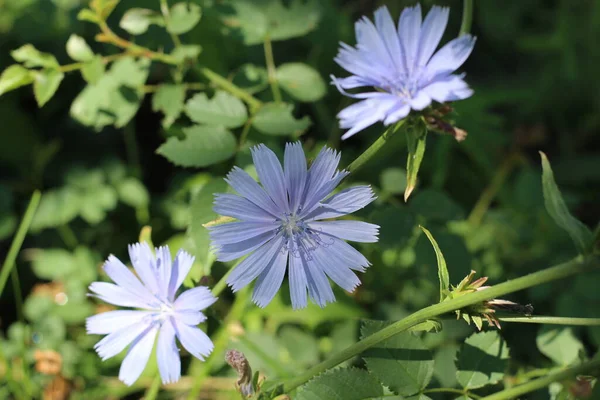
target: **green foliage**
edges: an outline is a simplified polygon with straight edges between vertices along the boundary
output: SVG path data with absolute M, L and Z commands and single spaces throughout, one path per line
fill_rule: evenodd
M 0 76 L 0 95 L 18 88 L 29 84 L 33 82 L 34 78 L 30 71 L 22 66 L 17 64 L 15 64 L 5 69 Z
M 496 331 L 473 333 L 460 348 L 456 364 L 457 368 L 456 376 L 459 383 L 464 389 L 474 389 L 499 382 L 504 376 L 508 365 L 509 351 L 506 343 Z
M 366 371 L 352 368 L 348 369 L 340 369 L 327 372 L 315 378 L 298 390 L 297 400 L 317 400 L 321 399 L 342 400 L 364 400 L 383 396 L 383 389 L 377 380 Z
M 448 271 L 445 259 L 442 252 L 437 243 L 429 231 L 425 227 L 420 226 L 421 230 L 424 232 L 434 249 L 436 256 L 438 271 L 438 275 L 440 290 L 440 302 L 443 301 L 446 296 L 446 294 L 450 287 L 450 280 Z
M 402 396 L 408 396 L 418 393 L 428 385 L 432 377 L 434 365 L 433 355 L 418 336 L 410 332 L 404 332 L 396 335 L 380 343 L 364 352 L 363 357 L 370 372 L 374 375 L 385 385 Z M 377 321 L 365 321 L 361 329 L 361 337 L 366 337 L 386 327 L 390 323 Z
M 561 328 L 545 328 L 540 331 L 536 339 L 537 346 L 541 353 L 548 357 L 557 364 L 563 366 L 572 364 L 577 361 L 582 353 L 585 354 L 583 345 L 574 335 L 570 328 L 559 327 Z
M 180 84 L 176 85 L 165 84 L 161 86 L 153 96 L 152 99 L 152 107 L 153 111 L 160 111 L 164 114 L 163 125 L 166 128 L 170 127 L 173 123 L 180 115 L 184 108 L 184 104 L 186 95 L 186 87 Z
M 418 127 L 409 127 L 406 131 L 408 153 L 406 166 L 407 180 L 404 196 L 404 200 L 407 201 L 410 195 L 416 186 L 417 182 L 417 176 L 425 153 L 425 149 L 427 132 L 425 128 L 419 125 Z
M 181 2 L 171 6 L 169 18 L 167 22 L 167 30 L 172 33 L 178 35 L 183 34 L 191 30 L 201 19 L 201 8 L 196 4 L 188 2 Z
M 150 25 L 155 24 L 160 26 L 164 26 L 164 20 L 161 15 L 150 9 L 138 8 L 131 8 L 125 12 L 119 23 L 120 27 L 132 35 L 139 35 L 145 33 L 148 29 Z
M 282 88 L 287 92 L 295 99 L 300 101 L 309 102 L 316 101 L 322 98 L 326 92 L 326 87 L 325 83 L 317 71 L 305 64 L 299 63 L 288 63 L 278 66 L 276 73 L 276 78 Z
M 218 126 L 219 125 L 229 128 L 235 128 L 244 124 L 247 119 L 247 112 L 243 103 L 237 98 L 223 91 L 217 91 L 212 99 L 208 99 L 205 93 L 201 93 L 196 95 L 188 100 L 185 106 L 185 111 L 189 118 L 195 122 Z
M 311 122 L 307 116 L 297 120 L 293 115 L 293 105 L 289 104 L 280 104 L 272 103 L 264 106 L 259 110 L 254 119 L 252 125 L 259 131 L 268 135 L 283 135 L 300 134 L 310 126 Z

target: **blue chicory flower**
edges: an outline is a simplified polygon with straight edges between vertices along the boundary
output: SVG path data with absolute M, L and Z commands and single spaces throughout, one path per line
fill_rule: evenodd
M 266 306 L 280 289 L 287 268 L 290 284 L 292 308 L 304 308 L 307 304 L 307 293 L 321 307 L 336 300 L 327 277 L 351 293 L 361 282 L 353 271 L 364 271 L 370 264 L 362 254 L 344 241 L 376 242 L 379 226 L 365 222 L 349 220 L 332 221 L 328 219 L 344 216 L 365 207 L 375 199 L 370 186 L 354 186 L 331 196 L 332 191 L 349 172 L 337 170 L 340 154 L 326 147 L 322 149 L 308 170 L 305 156 L 300 142 L 286 144 L 283 169 L 275 154 L 262 144 L 252 148 L 252 156 L 262 187 L 243 170 L 236 167 L 229 173 L 226 180 L 239 194 L 219 194 L 215 195 L 214 212 L 240 220 L 210 227 L 210 236 L 219 261 L 229 261 L 248 255 L 232 272 L 226 281 L 235 292 L 257 278 L 252 300 L 260 307 Z
M 216 299 L 207 287 L 197 287 L 186 291 L 177 297 L 175 295 L 192 266 L 194 258 L 181 249 L 173 261 L 167 246 L 156 249 L 156 258 L 146 243 L 138 243 L 129 246 L 129 254 L 134 269 L 141 281 L 115 256 L 110 255 L 102 268 L 115 283 L 101 282 L 93 282 L 89 288 L 93 296 L 113 305 L 138 309 L 111 311 L 89 317 L 86 322 L 86 327 L 89 334 L 107 335 L 94 346 L 103 361 L 118 354 L 131 344 L 120 368 L 119 379 L 129 386 L 137 380 L 147 364 L 157 337 L 157 359 L 159 370 L 163 383 L 172 383 L 180 379 L 181 365 L 179 353 L 175 340 L 175 336 L 188 352 L 202 361 L 214 349 L 210 338 L 196 326 L 207 319 L 201 311 L 214 303 Z
M 335 61 L 352 75 L 345 78 L 332 77 L 333 82 L 342 94 L 363 100 L 344 109 L 338 114 L 341 129 L 350 129 L 341 137 L 345 139 L 379 121 L 383 121 L 384 125 L 393 124 L 407 116 L 411 110 L 423 110 L 435 101 L 440 103 L 468 98 L 473 93 L 463 79 L 465 74 L 457 75 L 452 73 L 467 60 L 475 44 L 475 38 L 470 35 L 463 35 L 450 41 L 435 53 L 447 25 L 449 8 L 433 6 L 423 22 L 420 5 L 403 9 L 397 29 L 388 10 L 385 6 L 375 11 L 375 25 L 366 16 L 355 23 L 357 43 L 356 49 L 343 42 Z M 345 90 L 359 87 L 373 87 L 373 91 L 356 94 L 348 94 Z

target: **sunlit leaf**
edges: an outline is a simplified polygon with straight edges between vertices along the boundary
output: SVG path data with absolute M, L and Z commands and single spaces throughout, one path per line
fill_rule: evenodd
M 39 107 L 41 107 L 49 101 L 57 91 L 60 84 L 64 78 L 64 74 L 60 71 L 55 69 L 44 69 L 44 70 L 32 72 L 34 79 L 33 85 L 34 95 Z
M 66 49 L 67 53 L 73 60 L 82 62 L 89 61 L 94 57 L 94 53 L 86 42 L 84 38 L 73 33 L 69 38 L 66 44 Z
M 161 154 L 172 162 L 177 165 L 188 167 L 202 167 L 214 164 L 227 159 L 234 155 L 236 148 L 236 140 L 233 134 L 222 126 L 196 125 L 188 128 L 184 128 L 185 138 L 181 140 L 171 137 L 157 149 L 157 153 Z
M 545 154 L 540 152 L 543 170 L 542 179 L 543 190 L 546 209 L 555 222 L 569 234 L 577 249 L 582 254 L 587 252 L 592 240 L 592 234 L 589 228 L 571 215 L 564 201 L 561 193 L 555 181 L 551 166 Z
M 155 92 L 152 98 L 152 109 L 155 111 L 161 111 L 165 116 L 163 123 L 163 127 L 168 128 L 179 116 L 183 110 L 186 93 L 185 85 L 178 85 L 164 84 Z
M 253 120 L 253 126 L 262 133 L 270 135 L 288 135 L 301 133 L 308 128 L 311 124 L 310 118 L 306 116 L 296 120 L 292 113 L 293 109 L 293 105 L 289 104 L 281 104 L 271 103 L 260 108 Z
M 247 119 L 247 111 L 243 102 L 236 97 L 224 91 L 217 91 L 214 96 L 209 100 L 205 93 L 198 93 L 186 102 L 185 109 L 186 114 L 195 122 L 213 125 L 220 125 L 229 128 L 235 128 L 244 124 Z
M 544 327 L 539 333 L 536 339 L 538 349 L 546 356 L 559 365 L 568 365 L 572 364 L 578 360 L 580 352 L 584 352 L 584 346 L 574 335 L 571 328 L 565 327 L 552 328 L 548 327 Z
M 144 207 L 149 206 L 150 198 L 147 188 L 137 179 L 132 177 L 128 177 L 117 184 L 116 188 L 119 198 L 122 202 L 135 208 Z
M 139 8 L 130 8 L 124 14 L 119 24 L 120 27 L 132 35 L 139 35 L 146 32 L 151 24 L 155 24 L 160 26 L 164 26 L 164 20 L 161 14 L 149 9 Z
M 458 370 L 456 374 L 459 384 L 464 388 L 469 389 L 473 389 L 496 383 L 503 378 L 508 365 L 509 351 L 506 343 L 496 331 L 475 333 L 466 339 L 460 350 L 456 364 Z
M 276 78 L 282 88 L 295 99 L 306 102 L 312 102 L 321 99 L 326 93 L 326 84 L 318 72 L 313 68 L 308 65 L 301 63 L 287 63 L 279 66 L 276 71 Z
M 170 55 L 178 60 L 178 61 L 183 62 L 189 60 L 195 60 L 201 52 L 202 48 L 198 45 L 180 45 L 175 48 L 170 54 Z
M 436 255 L 438 271 L 438 276 L 440 287 L 440 303 L 445 298 L 445 294 L 449 289 L 450 284 L 449 281 L 449 275 L 445 259 L 442 252 L 437 243 L 431 234 L 427 229 L 420 225 L 420 228 L 426 235 L 434 249 Z
M 404 200 L 407 201 L 410 195 L 416 186 L 418 173 L 425 151 L 427 130 L 423 127 L 412 127 L 412 129 L 407 129 L 406 134 L 408 151 L 406 172 L 407 170 L 407 183 L 404 195 Z
M 40 52 L 34 46 L 30 44 L 26 44 L 15 50 L 11 52 L 12 57 L 17 61 L 22 63 L 28 68 L 38 67 L 47 68 L 58 68 L 59 66 L 58 62 L 52 54 Z
M 168 31 L 177 35 L 185 33 L 189 31 L 200 21 L 201 15 L 201 9 L 198 5 L 191 2 L 181 2 L 172 6 L 167 26 Z
M 0 95 L 6 93 L 22 86 L 28 85 L 33 82 L 34 78 L 32 72 L 20 65 L 16 64 L 10 66 L 4 70 L 0 76 Z
M 81 71 L 83 77 L 88 83 L 93 84 L 99 81 L 105 72 L 105 65 L 103 61 L 101 56 L 97 55 L 88 61 L 82 66 Z
M 330 370 L 318 376 L 299 388 L 295 398 L 298 400 L 319 400 L 326 399 L 363 400 L 377 398 L 383 395 L 383 388 L 376 378 L 371 375 L 366 371 L 353 368 L 345 369 Z
M 381 342 L 365 351 L 363 357 L 370 372 L 393 391 L 403 396 L 408 396 L 418 393 L 427 386 L 432 377 L 434 364 L 433 356 L 419 337 L 410 332 L 403 332 Z M 391 323 L 380 321 L 365 321 L 361 329 L 361 337 L 364 338 L 379 331 Z

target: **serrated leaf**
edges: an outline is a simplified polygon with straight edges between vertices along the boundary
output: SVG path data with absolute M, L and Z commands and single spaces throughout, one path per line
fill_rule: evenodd
M 592 234 L 589 228 L 571 215 L 563 199 L 561 192 L 556 184 L 551 166 L 545 154 L 540 152 L 543 170 L 542 177 L 543 192 L 546 209 L 555 222 L 568 233 L 580 254 L 586 253 L 592 241 Z
M 8 67 L 4 70 L 0 76 L 0 95 L 6 93 L 15 89 L 32 83 L 34 79 L 32 73 L 27 69 L 20 65 L 16 64 Z
M 73 33 L 69 38 L 66 44 L 66 49 L 67 53 L 73 60 L 82 62 L 89 61 L 95 56 L 93 52 L 86 42 L 84 38 Z
M 71 106 L 70 113 L 76 120 L 85 125 L 94 127 L 99 130 L 108 125 L 119 127 L 125 126 L 137 112 L 144 94 L 141 89 L 147 78 L 149 70 L 150 61 L 146 59 L 135 60 L 132 56 L 118 60 L 113 63 L 109 71 L 104 74 L 95 84 L 89 84 L 76 98 Z
M 326 85 L 318 71 L 308 65 L 301 63 L 286 63 L 279 66 L 276 71 L 276 78 L 282 89 L 286 91 L 289 95 L 298 100 L 306 102 L 313 102 L 322 98 L 326 93 Z
M 431 244 L 434 249 L 436 256 L 438 271 L 438 276 L 440 288 L 440 303 L 445 298 L 445 294 L 443 294 L 449 290 L 450 282 L 449 273 L 447 267 L 443 254 L 437 243 L 430 232 L 422 226 L 419 227 L 425 234 L 429 240 Z
M 11 55 L 15 60 L 24 64 L 28 68 L 38 67 L 47 68 L 58 68 L 59 65 L 56 59 L 52 54 L 40 52 L 34 46 L 30 44 L 26 44 L 17 49 L 12 51 Z
M 167 30 L 172 33 L 177 35 L 185 33 L 191 30 L 201 19 L 201 8 L 196 4 L 189 2 L 181 2 L 174 5 L 173 6 L 170 11 L 170 16 L 167 25 Z
M 540 352 L 552 360 L 559 365 L 564 366 L 572 364 L 578 360 L 580 352 L 584 350 L 583 344 L 574 336 L 571 328 L 563 327 L 552 328 L 544 327 L 539 333 L 536 339 L 537 346 Z
M 139 35 L 146 32 L 151 24 L 155 24 L 160 26 L 164 26 L 164 20 L 161 15 L 152 10 L 143 8 L 132 8 L 127 10 L 120 21 L 119 26 L 132 35 Z
M 214 219 L 218 216 L 213 210 L 214 193 L 226 192 L 227 186 L 226 182 L 222 179 L 218 178 L 209 181 L 193 196 L 190 206 L 191 214 L 189 233 L 194 242 L 196 249 L 195 253 L 196 259 L 205 269 L 208 265 L 208 260 L 210 244 L 209 231 L 202 225 Z
M 470 389 L 474 389 L 499 382 L 503 377 L 508 365 L 509 351 L 505 341 L 500 336 L 497 331 L 487 331 L 473 334 L 466 339 L 460 350 L 456 364 L 458 369 L 456 375 L 459 383 L 463 388 Z
M 253 126 L 262 133 L 270 135 L 288 135 L 300 133 L 307 129 L 311 124 L 311 120 L 306 116 L 296 120 L 292 113 L 294 107 L 290 104 L 279 103 L 281 104 L 271 103 L 261 107 L 253 120 Z
M 301 0 L 295 0 L 288 2 L 284 5 L 281 0 L 259 0 L 251 2 L 242 1 L 234 1 L 232 5 L 235 11 L 234 15 L 226 14 L 223 18 L 225 25 L 240 30 L 245 44 L 249 45 L 260 44 L 268 37 L 273 41 L 284 40 L 305 35 L 315 28 L 321 16 L 319 2 L 312 0 L 307 1 Z
M 83 77 L 88 83 L 93 84 L 99 81 L 105 72 L 105 65 L 101 56 L 97 55 L 88 61 L 82 66 L 81 71 Z
M 430 381 L 433 373 L 434 365 L 433 355 L 419 337 L 410 332 L 404 332 L 393 336 L 368 349 L 362 355 L 370 372 L 374 375 L 385 385 L 395 392 L 403 396 L 409 396 L 417 393 L 424 389 Z M 390 323 L 382 321 L 364 321 L 361 330 L 361 337 L 364 338 L 388 326 Z
M 152 98 L 152 107 L 153 111 L 161 111 L 165 116 L 162 125 L 166 128 L 170 127 L 172 124 L 179 116 L 183 110 L 186 94 L 186 89 L 184 85 L 172 85 L 167 84 L 161 85 Z
M 185 138 L 180 140 L 172 136 L 158 148 L 157 152 L 165 157 L 175 164 L 186 167 L 203 167 L 223 161 L 233 156 L 236 150 L 236 140 L 233 134 L 228 130 L 221 126 L 199 125 L 184 128 Z
M 423 127 L 415 127 L 407 129 L 406 134 L 408 151 L 406 172 L 407 170 L 407 183 L 404 195 L 405 202 L 407 201 L 410 195 L 416 186 L 418 173 L 425 151 L 427 130 Z
M 295 398 L 298 400 L 363 400 L 375 398 L 383 396 L 383 389 L 380 383 L 371 375 L 367 371 L 353 368 L 347 369 L 339 369 L 327 372 L 318 376 L 299 388 Z
M 55 69 L 46 69 L 39 71 L 32 71 L 34 78 L 33 87 L 34 95 L 39 107 L 41 107 L 49 101 L 56 92 L 64 77 L 64 73 Z
M 212 125 L 221 125 L 227 128 L 235 128 L 244 124 L 248 117 L 246 108 L 243 102 L 236 97 L 224 91 L 217 91 L 211 100 L 203 93 L 197 94 L 187 101 L 185 108 L 185 112 L 194 122 Z

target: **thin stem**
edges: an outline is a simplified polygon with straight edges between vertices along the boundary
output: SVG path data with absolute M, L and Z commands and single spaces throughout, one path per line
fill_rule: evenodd
M 157 374 L 155 378 L 153 380 L 151 385 L 147 390 L 143 398 L 145 400 L 155 400 L 160 390 L 161 384 L 162 383 L 161 378 L 159 374 Z
M 69 72 L 73 71 L 78 70 L 84 67 L 88 63 L 82 62 L 76 62 L 78 63 L 73 63 L 60 66 L 58 70 L 62 72 Z M 107 64 L 120 58 L 131 55 L 131 54 L 124 52 L 122 53 L 105 56 L 101 59 L 104 64 Z
M 273 97 L 276 103 L 280 103 L 282 99 L 281 93 L 278 84 L 276 73 L 276 69 L 275 65 L 274 60 L 271 41 L 267 34 L 264 41 L 264 49 L 266 64 L 267 65 L 268 79 L 273 95 Z
M 518 153 L 515 152 L 508 156 L 497 171 L 489 185 L 481 195 L 467 219 L 469 224 L 473 226 L 478 226 L 481 222 L 485 214 L 491 205 L 494 199 L 499 192 L 506 180 L 509 174 L 518 163 L 522 161 L 522 156 Z
M 183 86 L 185 90 L 192 91 L 199 91 L 204 90 L 208 87 L 205 83 L 197 82 L 191 82 L 189 83 L 182 83 L 181 86 Z M 153 93 L 159 90 L 163 85 L 164 84 L 157 84 L 153 85 L 144 85 L 141 90 L 145 93 Z
M 463 12 L 461 25 L 459 33 L 459 36 L 469 33 L 471 28 L 472 23 L 473 11 L 473 0 L 463 0 Z
M 399 128 L 405 124 L 406 120 L 404 119 L 394 125 L 390 126 L 372 145 L 359 156 L 346 168 L 350 173 L 354 173 L 373 157 L 385 144 L 399 129 Z
M 227 281 L 226 283 L 228 277 L 236 267 L 240 264 L 243 259 L 242 259 L 229 269 L 213 287 L 212 292 L 212 293 L 216 298 L 223 291 L 227 284 Z
M 433 388 L 431 389 L 427 389 L 422 391 L 421 393 L 425 394 L 426 393 L 452 393 L 467 396 L 474 399 L 481 399 L 482 397 L 483 396 L 476 395 L 468 391 L 464 390 L 457 389 L 451 388 Z
M 496 285 L 484 290 L 468 294 L 424 308 L 404 318 L 361 340 L 353 345 L 335 354 L 328 359 L 311 368 L 304 373 L 284 383 L 284 392 L 288 392 L 303 384 L 315 376 L 357 355 L 379 343 L 420 323 L 446 313 L 454 311 L 487 300 L 498 297 L 527 288 L 580 273 L 595 268 L 600 268 L 600 258 L 592 256 L 582 261 L 577 259 L 537 272 Z
M 70 228 L 68 224 L 64 224 L 57 227 L 57 231 L 63 241 L 69 248 L 73 249 L 78 246 L 79 243 L 76 236 L 71 228 Z
M 523 395 L 546 387 L 554 382 L 561 381 L 573 378 L 581 374 L 600 369 L 600 358 L 586 362 L 574 367 L 568 368 L 562 371 L 548 375 L 544 377 L 516 386 L 482 398 L 484 400 L 505 400 L 517 398 Z
M 246 121 L 246 122 L 243 127 L 243 129 L 241 133 L 238 145 L 238 150 L 241 150 L 243 146 L 244 145 L 250 130 L 253 120 L 253 116 Z
M 200 390 L 205 379 L 206 379 L 217 359 L 216 357 L 221 356 L 229 341 L 230 335 L 228 328 L 231 323 L 241 318 L 245 309 L 247 300 L 248 288 L 244 288 L 237 294 L 233 304 L 227 316 L 219 329 L 214 336 L 214 349 L 210 357 L 205 362 L 201 364 L 195 377 L 193 385 L 187 397 L 187 400 L 194 400 L 198 398 Z
M 17 269 L 13 268 L 11 272 L 11 276 L 15 301 L 17 315 L 19 321 L 23 322 L 25 321 L 23 309 L 23 298 Z
M 1 296 L 7 280 L 10 273 L 15 264 L 16 258 L 22 245 L 33 218 L 41 197 L 41 193 L 36 190 L 33 194 L 24 216 L 9 249 L 7 256 L 3 264 L 2 269 L 0 272 L 0 296 Z
M 172 33 L 170 29 L 169 30 L 170 16 L 170 12 L 167 0 L 160 0 L 160 9 L 166 24 L 166 29 L 170 36 L 172 40 L 174 45 L 177 47 L 181 46 L 181 42 L 179 38 L 176 34 Z
M 499 320 L 505 322 L 533 323 L 544 324 L 562 325 L 581 326 L 600 326 L 600 318 L 578 318 L 564 317 L 542 316 L 533 316 L 529 317 L 523 316 L 525 317 L 498 317 Z
M 210 82 L 224 90 L 225 90 L 244 101 L 249 105 L 251 109 L 255 110 L 262 106 L 262 102 L 254 97 L 249 93 L 243 89 L 235 85 L 227 79 L 206 67 L 197 66 L 195 68 L 198 72 L 206 77 Z

